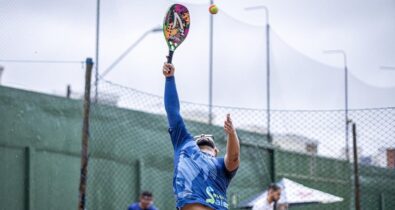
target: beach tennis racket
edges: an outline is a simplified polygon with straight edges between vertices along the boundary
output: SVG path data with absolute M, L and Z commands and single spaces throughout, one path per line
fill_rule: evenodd
M 190 15 L 188 9 L 184 6 L 180 4 L 174 4 L 168 10 L 163 23 L 163 28 L 165 39 L 169 48 L 169 53 L 167 57 L 167 63 L 172 63 L 172 60 L 174 52 L 181 44 L 186 38 L 188 34 L 190 25 Z

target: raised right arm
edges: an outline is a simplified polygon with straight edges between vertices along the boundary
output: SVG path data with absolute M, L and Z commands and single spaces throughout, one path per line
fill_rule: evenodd
M 166 79 L 165 85 L 164 102 L 168 120 L 169 128 L 175 128 L 179 123 L 183 124 L 183 120 L 180 114 L 180 104 L 176 87 L 174 75 L 174 66 L 170 64 L 165 64 L 163 68 L 163 74 L 165 75 Z
M 174 149 L 177 150 L 188 142 L 194 141 L 192 136 L 189 133 L 186 128 L 183 120 L 180 113 L 180 104 L 177 92 L 174 75 L 174 65 L 165 63 L 163 67 L 163 73 L 166 78 L 165 87 L 164 100 L 165 108 L 168 120 L 169 128 L 169 132 L 172 142 Z

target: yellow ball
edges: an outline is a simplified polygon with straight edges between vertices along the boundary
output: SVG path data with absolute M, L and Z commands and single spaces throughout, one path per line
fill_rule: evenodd
M 217 6 L 213 4 L 213 6 L 212 4 L 209 8 L 209 12 L 212 14 L 217 14 L 218 12 L 218 7 Z

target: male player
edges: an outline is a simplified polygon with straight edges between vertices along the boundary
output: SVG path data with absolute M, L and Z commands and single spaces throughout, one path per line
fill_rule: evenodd
M 165 87 L 165 95 L 164 100 L 169 126 L 169 132 L 174 150 L 174 167 L 173 188 L 176 198 L 176 205 L 178 210 L 226 210 L 229 206 L 226 195 L 226 191 L 239 166 L 240 160 L 240 147 L 238 137 L 229 114 L 228 114 L 224 123 L 224 129 L 227 135 L 227 140 L 226 153 L 224 158 L 218 158 L 217 155 L 219 151 L 215 145 L 214 138 L 212 135 L 207 135 L 203 134 L 193 137 L 188 133 L 183 120 L 180 114 L 180 105 L 176 88 L 174 73 L 175 69 L 172 64 L 165 63 L 163 67 L 163 73 L 166 78 Z
M 276 209 L 275 203 L 280 199 L 281 193 L 281 189 L 277 184 L 273 183 L 271 184 L 270 184 L 267 191 L 267 195 L 266 199 L 263 199 L 257 202 L 252 209 L 253 210 L 271 210 Z M 281 208 L 284 209 L 284 207 Z
M 129 206 L 128 209 L 129 210 L 158 210 L 153 204 L 153 195 L 151 192 L 145 191 L 141 193 L 140 197 L 139 202 L 134 203 Z

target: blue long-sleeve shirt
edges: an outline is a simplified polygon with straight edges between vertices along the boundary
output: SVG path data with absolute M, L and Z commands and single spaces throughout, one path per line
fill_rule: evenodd
M 217 158 L 200 151 L 192 136 L 187 130 L 180 113 L 180 105 L 174 77 L 166 77 L 164 102 L 168 120 L 169 128 L 169 132 L 174 149 L 174 165 L 173 190 L 177 199 L 177 208 L 181 208 L 188 204 L 198 203 L 217 210 L 224 210 L 228 209 L 226 190 L 236 171 L 230 172 L 225 168 L 224 158 Z
M 180 104 L 176 87 L 175 80 L 174 76 L 172 77 L 168 77 L 166 78 L 164 99 L 165 107 L 167 114 L 168 121 L 169 125 L 169 128 L 175 128 L 179 122 L 180 123 L 183 124 L 183 120 L 180 114 Z
M 160 210 L 158 209 L 153 205 L 151 205 L 146 209 L 142 209 L 137 201 L 136 203 L 130 204 L 132 205 L 128 206 L 128 210 Z

